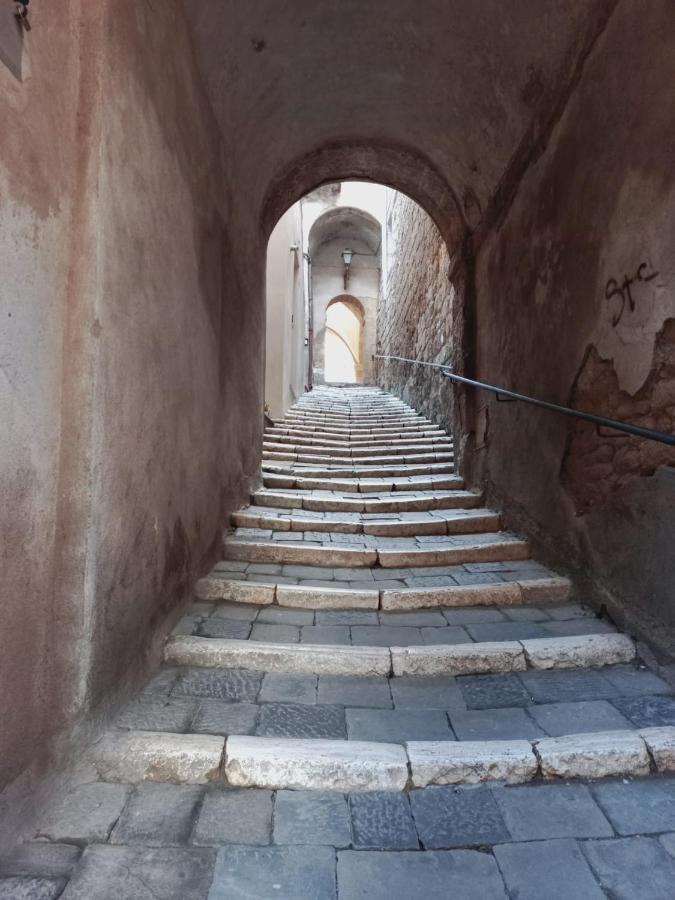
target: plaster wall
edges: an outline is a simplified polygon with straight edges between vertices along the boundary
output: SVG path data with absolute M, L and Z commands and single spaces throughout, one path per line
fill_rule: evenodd
M 228 221 L 226 169 L 219 132 L 201 88 L 182 4 L 171 0 L 153 8 L 127 0 L 93 4 L 68 0 L 62 5 L 31 3 L 34 27 L 24 41 L 23 80 L 0 61 L 0 272 L 0 380 L 0 419 L 0 525 L 2 554 L 0 787 L 4 806 L 15 805 L 51 762 L 62 761 L 69 747 L 134 688 L 158 656 L 160 639 L 187 600 L 190 585 L 215 559 L 226 514 L 243 500 L 257 473 L 262 428 L 264 328 L 261 238 L 233 253 Z M 247 308 L 241 296 L 260 298 Z
M 675 420 L 675 125 L 671 113 L 675 105 L 675 8 L 666 0 L 621 0 L 585 65 L 582 76 L 541 156 L 534 160 L 518 187 L 512 204 L 479 246 L 476 265 L 477 377 L 557 402 L 673 433 Z M 578 567 L 587 577 L 587 588 L 644 631 L 655 621 L 675 627 L 675 454 L 671 448 L 637 439 L 599 436 L 592 427 L 522 405 L 499 404 L 483 393 L 477 427 L 475 473 L 511 512 L 511 522 L 535 535 L 554 561 Z M 625 290 L 625 278 L 633 279 L 630 299 Z
M 270 237 L 267 250 L 266 279 L 266 335 L 265 400 L 272 418 L 280 418 L 304 391 L 306 379 L 305 265 L 302 253 L 302 206 L 298 203 L 293 205 L 277 224 Z

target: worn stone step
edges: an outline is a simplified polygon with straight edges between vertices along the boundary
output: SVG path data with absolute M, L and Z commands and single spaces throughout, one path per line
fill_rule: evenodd
M 207 638 L 190 635 L 178 635 L 167 640 L 163 658 L 167 665 L 320 675 L 325 674 L 367 676 L 391 674 L 395 677 L 488 674 L 524 671 L 528 669 L 582 668 L 630 662 L 636 657 L 635 643 L 624 634 L 606 633 L 515 641 L 476 642 L 471 644 L 396 647 L 280 643 L 222 638 Z
M 257 575 L 250 575 L 251 580 L 228 579 L 225 573 L 215 572 L 197 582 L 194 595 L 204 601 L 222 601 L 267 606 L 274 604 L 284 607 L 345 610 L 369 608 L 395 612 L 438 608 L 518 606 L 564 603 L 570 597 L 571 585 L 568 579 L 548 576 L 523 578 L 519 580 L 494 583 L 443 586 L 423 588 L 379 588 L 379 582 L 373 581 L 372 586 L 355 588 L 346 583 L 325 580 L 320 584 L 313 584 L 311 579 L 294 583 L 285 583 L 270 576 L 267 582 L 256 581 Z
M 463 486 L 463 480 L 453 475 L 410 476 L 406 477 L 348 479 L 310 478 L 299 476 L 285 476 L 263 473 L 263 485 L 269 488 L 296 488 L 302 490 L 326 490 L 350 493 L 376 493 L 398 491 L 418 491 L 451 490 L 458 489 Z
M 380 466 L 418 464 L 454 461 L 454 452 L 441 452 L 439 453 L 423 453 L 383 455 L 357 457 L 353 462 L 360 466 L 376 467 Z M 278 460 L 302 463 L 309 465 L 316 464 L 341 465 L 346 464 L 345 459 L 311 453 L 301 454 L 291 452 L 263 450 L 263 460 Z
M 415 434 L 398 437 L 386 437 L 368 436 L 340 440 L 336 439 L 329 439 L 325 436 L 311 436 L 284 434 L 272 435 L 264 435 L 263 446 L 270 444 L 291 445 L 299 447 L 324 447 L 330 449 L 354 449 L 371 448 L 375 451 L 382 449 L 388 450 L 404 446 L 414 447 L 420 445 L 428 445 L 433 446 L 438 444 L 452 446 L 453 442 L 443 433 L 431 435 Z
M 317 543 L 307 541 L 287 542 L 288 533 L 283 531 L 281 540 L 251 540 L 235 537 L 224 541 L 225 558 L 231 560 L 329 567 L 333 566 L 397 568 L 452 565 L 468 563 L 526 560 L 530 557 L 529 543 L 497 534 L 491 541 L 489 532 L 482 534 L 480 542 L 467 536 L 462 543 L 444 545 L 432 544 L 433 549 L 398 549 L 394 550 L 363 547 L 352 547 L 331 542 Z M 462 536 L 458 534 L 454 540 L 459 541 Z M 409 539 L 414 544 L 414 537 Z
M 364 478 L 375 477 L 380 478 L 443 474 L 454 474 L 454 463 L 450 461 L 421 464 L 407 464 L 403 463 L 391 465 L 363 466 L 359 464 L 346 465 L 338 463 L 320 466 L 303 463 L 287 464 L 263 460 L 262 467 L 262 472 L 278 475 L 300 476 L 306 478 Z
M 384 438 L 414 435 L 447 435 L 444 430 L 435 426 L 414 425 L 404 426 L 398 428 L 389 426 L 368 426 L 354 427 L 308 425 L 279 425 L 265 429 L 264 434 L 270 436 L 285 434 L 304 436 L 321 436 L 329 439 L 333 437 L 342 441 L 352 438 L 360 438 L 373 436 Z
M 268 511 L 265 507 L 252 506 L 233 514 L 231 523 L 238 528 L 271 529 L 275 531 L 310 532 L 320 532 L 340 534 L 359 534 L 394 537 L 401 536 L 460 534 L 500 530 L 500 517 L 498 513 L 484 509 L 463 510 L 455 514 L 428 516 L 423 518 L 421 512 L 418 518 L 374 519 L 325 518 L 309 517 L 300 510 L 293 510 L 290 515 L 283 510 Z
M 675 771 L 675 728 L 667 726 L 631 731 L 593 732 L 530 740 L 462 741 L 408 741 L 403 744 L 384 742 L 232 735 L 225 739 L 212 736 L 138 731 L 109 733 L 89 751 L 87 759 L 103 781 L 133 783 L 148 781 L 194 784 L 218 781 L 231 787 L 344 792 L 401 791 L 436 785 L 473 785 L 495 781 L 513 785 L 527 783 L 537 779 L 581 779 L 648 775 L 652 768 L 663 775 Z
M 333 458 L 362 458 L 384 453 L 390 457 L 440 453 L 454 455 L 452 443 L 442 440 L 425 439 L 425 442 L 412 443 L 408 442 L 402 442 L 397 445 L 363 446 L 328 446 L 318 442 L 299 445 L 293 442 L 263 441 L 263 452 L 284 452 L 291 453 L 301 459 L 308 456 L 319 456 Z
M 335 512 L 376 514 L 381 513 L 399 513 L 420 512 L 447 509 L 465 509 L 478 507 L 482 501 L 482 495 L 477 492 L 463 490 L 464 482 L 458 477 L 456 490 L 435 490 L 431 492 L 383 492 L 377 496 L 345 497 L 338 494 L 318 494 L 307 489 L 301 490 L 291 490 L 285 489 L 280 491 L 261 489 L 250 496 L 254 506 L 301 509 L 312 512 Z

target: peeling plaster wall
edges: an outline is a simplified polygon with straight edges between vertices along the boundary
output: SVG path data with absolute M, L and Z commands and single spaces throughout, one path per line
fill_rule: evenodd
M 0 787 L 4 807 L 15 805 L 51 762 L 62 761 L 70 740 L 87 737 L 84 721 L 95 722 L 133 689 L 158 656 L 160 639 L 188 598 L 190 584 L 215 560 L 226 514 L 244 499 L 257 474 L 262 430 L 264 331 L 261 237 L 253 238 L 240 253 L 232 250 L 221 138 L 200 83 L 182 4 L 174 0 L 153 7 L 126 0 L 93 4 L 73 1 L 60 5 L 32 3 L 33 29 L 25 39 L 22 81 L 0 62 L 0 272 L 1 453 L 0 520 L 2 554 Z M 248 309 L 241 296 L 260 298 Z
M 675 294 L 675 60 L 675 7 L 667 0 L 621 0 L 585 65 L 582 75 L 540 158 L 533 161 L 510 206 L 479 247 L 476 264 L 477 377 L 546 399 L 673 432 L 675 405 L 673 382 Z M 476 451 L 475 472 L 483 474 L 491 494 L 507 504 L 512 524 L 521 525 L 545 545 L 554 561 L 579 566 L 598 596 L 615 599 L 614 608 L 646 625 L 649 615 L 675 627 L 675 477 L 675 451 L 636 439 L 598 437 L 592 427 L 522 405 L 500 404 L 480 393 L 479 431 L 485 431 L 485 447 Z M 633 279 L 629 298 L 624 279 Z

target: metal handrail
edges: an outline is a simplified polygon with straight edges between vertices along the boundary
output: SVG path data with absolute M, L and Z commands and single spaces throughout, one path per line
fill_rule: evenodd
M 456 382 L 494 393 L 498 400 L 503 397 L 515 401 L 522 401 L 558 413 L 593 423 L 598 427 L 605 427 L 628 434 L 670 445 L 675 447 L 675 434 L 670 434 L 570 408 L 565 406 L 531 397 L 517 392 L 455 374 L 451 371 L 449 366 L 396 356 L 384 355 L 375 355 L 375 359 L 391 360 L 408 363 L 441 370 L 441 375 Z

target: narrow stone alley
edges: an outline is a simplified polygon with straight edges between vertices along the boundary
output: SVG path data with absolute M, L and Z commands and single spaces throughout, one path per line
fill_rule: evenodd
M 305 394 L 282 419 L 265 430 L 261 486 L 224 535 L 224 559 L 197 584 L 194 604 L 165 644 L 163 667 L 79 762 L 59 800 L 44 812 L 33 838 L 0 861 L 0 897 L 27 900 L 271 900 L 439 900 L 672 898 L 675 881 L 675 777 L 675 698 L 669 684 L 640 662 L 634 641 L 573 596 L 571 583 L 532 558 L 527 541 L 500 529 L 500 512 L 484 508 L 480 493 L 467 490 L 455 468 L 449 435 L 392 395 L 370 387 L 324 386 Z

